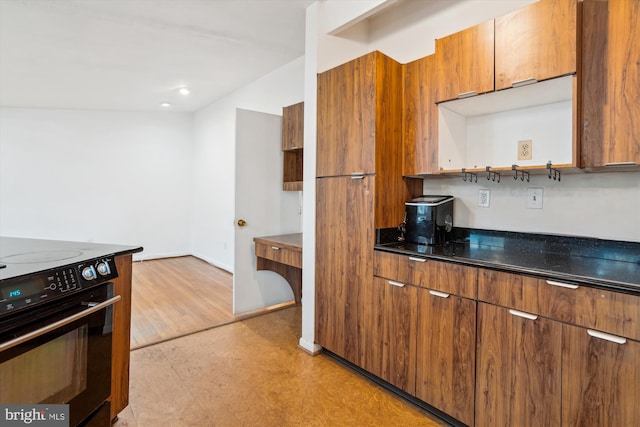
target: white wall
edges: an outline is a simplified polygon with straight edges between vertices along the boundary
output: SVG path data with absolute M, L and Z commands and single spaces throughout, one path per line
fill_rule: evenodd
M 150 113 L 2 108 L 0 112 L 0 234 L 9 236 L 143 245 L 145 250 L 135 259 L 189 254 L 189 226 L 191 202 L 191 160 L 192 156 L 191 115 L 176 113 Z
M 512 174 L 502 176 L 500 183 L 487 180 L 485 176 L 478 177 L 478 183 L 463 182 L 462 178 L 424 179 L 424 194 L 450 194 L 456 197 L 454 201 L 454 226 L 461 227 L 579 236 L 640 242 L 640 172 L 612 172 L 612 173 L 562 174 L 560 182 L 548 179 L 548 175 L 532 175 L 529 182 L 514 179 Z M 543 188 L 543 209 L 526 209 L 527 188 Z M 491 190 L 489 208 L 478 208 L 478 192 L 481 188 Z
M 196 113 L 194 123 L 194 194 L 192 210 L 192 254 L 233 273 L 234 236 L 235 138 L 236 108 L 281 115 L 282 107 L 302 101 L 304 97 L 304 57 L 301 57 L 246 86 Z M 287 192 L 285 197 L 297 200 L 301 197 L 299 192 Z

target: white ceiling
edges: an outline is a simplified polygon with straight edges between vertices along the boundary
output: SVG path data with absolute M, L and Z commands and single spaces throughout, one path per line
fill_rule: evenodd
M 171 102 L 170 111 L 196 111 L 238 88 L 303 55 L 304 41 L 305 9 L 315 0 L 0 0 L 0 105 L 15 107 L 152 111 L 164 110 L 160 103 Z M 189 87 L 191 94 L 182 97 L 176 90 L 183 86 Z

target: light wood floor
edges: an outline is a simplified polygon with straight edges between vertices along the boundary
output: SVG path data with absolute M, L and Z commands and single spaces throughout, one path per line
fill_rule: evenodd
M 237 320 L 232 311 L 232 274 L 217 268 L 195 257 L 187 256 L 183 257 L 159 259 L 133 263 L 131 348 L 133 349 L 155 343 Z
M 298 348 L 297 344 L 301 331 L 301 306 L 293 307 L 255 317 L 132 351 L 131 357 L 130 404 L 119 416 L 119 420 L 113 427 L 155 427 L 159 426 L 198 427 L 344 426 L 420 426 L 433 427 L 446 425 L 425 412 L 323 354 L 311 356 Z

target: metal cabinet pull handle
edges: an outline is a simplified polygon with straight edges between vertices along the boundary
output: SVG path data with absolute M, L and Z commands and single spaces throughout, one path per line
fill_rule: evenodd
M 631 161 L 629 162 L 613 162 L 605 163 L 604 166 L 606 167 L 625 166 L 636 166 L 639 164 L 638 163 Z
M 509 311 L 512 315 L 524 318 L 531 320 L 536 320 L 538 316 L 536 315 L 531 314 L 519 311 L 512 309 L 509 310 Z
M 412 257 L 410 255 L 409 260 L 419 262 L 426 262 L 426 258 L 422 258 Z
M 429 290 L 429 293 L 432 295 L 443 298 L 447 298 L 451 295 L 450 294 L 433 290 Z
M 364 177 L 364 173 L 362 172 L 355 172 L 350 174 L 351 179 L 363 179 Z
M 458 94 L 457 98 L 460 99 L 462 99 L 478 95 L 479 94 L 475 91 L 468 91 L 470 92 L 466 92 Z
M 546 283 L 553 286 L 561 287 L 571 289 L 575 289 L 580 288 L 578 287 L 580 286 L 571 284 L 559 282 L 548 280 L 546 280 Z
M 589 336 L 605 340 L 619 344 L 625 344 L 626 342 L 626 338 L 620 337 L 613 335 L 594 330 L 588 329 L 587 332 Z
M 280 248 L 276 246 L 271 246 L 271 249 L 276 250 L 280 250 Z
M 512 87 L 514 88 L 523 86 L 535 83 L 537 83 L 537 79 L 531 77 L 529 78 L 528 78 L 512 82 Z
M 0 347 L 0 352 L 10 349 L 18 345 L 43 335 L 63 326 L 67 325 L 112 305 L 121 300 L 121 295 L 117 295 L 101 303 L 92 306 L 87 309 L 63 319 L 59 320 L 41 328 L 23 335 L 1 344 Z
M 400 282 L 389 280 L 388 279 L 388 283 L 391 285 L 398 287 L 404 287 L 405 285 L 405 284 Z

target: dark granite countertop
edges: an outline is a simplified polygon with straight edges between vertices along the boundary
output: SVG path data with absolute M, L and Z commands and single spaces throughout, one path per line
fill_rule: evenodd
M 379 230 L 375 249 L 390 252 L 494 269 L 509 272 L 530 274 L 550 279 L 557 279 L 578 284 L 615 290 L 640 295 L 640 243 L 566 236 L 455 228 L 453 241 L 445 244 L 430 246 L 398 241 L 398 233 L 391 229 Z
M 0 281 L 11 279 L 85 261 L 90 259 L 114 255 L 122 255 L 140 252 L 144 249 L 139 246 L 132 246 L 85 242 L 80 242 L 49 240 L 9 237 L 0 236 L 0 263 L 7 266 L 0 269 Z

